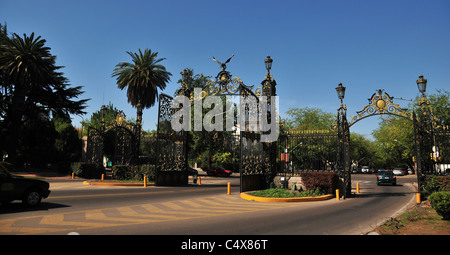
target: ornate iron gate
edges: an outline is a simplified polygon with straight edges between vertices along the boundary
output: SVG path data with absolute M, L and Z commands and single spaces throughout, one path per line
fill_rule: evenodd
M 276 95 L 275 90 L 276 83 L 269 71 L 272 61 L 269 56 L 265 61 L 268 72 L 262 83 L 262 87 L 253 92 L 251 87 L 245 85 L 240 78 L 234 77 L 226 70 L 226 64 L 230 61 L 231 57 L 223 63 L 213 59 L 222 69 L 214 80 L 209 80 L 200 94 L 191 96 L 184 79 L 179 94 L 186 96 L 192 101 L 201 100 L 207 96 L 241 96 L 241 100 L 245 106 L 241 106 L 241 112 L 242 116 L 239 137 L 240 159 L 241 192 L 268 187 L 276 171 L 275 161 L 276 155 L 276 141 L 262 141 L 262 137 L 269 131 L 254 128 L 260 126 L 258 120 L 261 114 L 267 118 L 266 122 L 270 123 L 272 115 L 276 116 L 276 109 L 271 103 L 271 97 Z M 187 131 L 174 131 L 171 126 L 172 117 L 180 109 L 175 109 L 172 103 L 174 99 L 168 95 L 160 94 L 159 101 L 156 159 L 156 185 L 167 185 L 176 186 L 188 184 L 187 159 Z M 268 97 L 261 112 L 260 108 L 259 99 L 261 95 Z M 245 101 L 256 102 L 256 104 L 246 104 Z
M 241 107 L 244 111 L 242 117 L 244 117 L 243 122 L 241 122 L 240 143 L 240 149 L 241 157 L 240 169 L 241 183 L 240 187 L 241 192 L 264 189 L 268 188 L 277 171 L 275 159 L 276 159 L 276 141 L 272 141 L 262 142 L 262 135 L 264 135 L 264 131 L 258 128 L 251 128 L 251 125 L 255 125 L 252 127 L 261 127 L 262 118 L 258 118 L 255 116 L 261 116 L 261 111 L 268 111 L 267 118 L 270 118 L 270 105 L 267 105 L 267 108 L 262 107 L 262 103 L 254 93 L 249 88 L 244 85 L 240 85 L 241 103 Z M 250 101 L 256 102 L 253 108 L 243 102 L 250 98 L 254 98 Z M 263 91 L 263 95 L 270 98 L 272 95 Z M 270 86 L 276 86 L 274 81 Z
M 413 115 L 415 134 L 415 150 L 416 152 L 415 161 L 418 180 L 419 192 L 423 191 L 423 184 L 424 178 L 428 175 L 446 175 L 450 174 L 450 128 L 449 123 L 444 123 L 435 117 L 434 115 L 429 101 L 423 93 L 422 97 L 418 103 L 419 107 L 417 111 L 417 115 L 415 111 Z
M 172 129 L 171 122 L 173 115 L 178 109 L 174 108 L 172 103 L 173 99 L 172 97 L 165 94 L 159 94 L 159 108 L 158 115 L 156 159 L 155 185 L 160 186 L 182 186 L 188 184 L 187 159 L 187 148 L 186 144 L 187 140 L 187 131 L 181 131 L 177 132 Z
M 88 127 L 87 145 L 86 154 L 86 161 L 97 165 L 102 165 L 103 163 L 104 136 L 102 131 L 93 127 Z
M 123 165 L 136 164 L 138 160 L 137 158 L 136 151 L 138 145 L 136 137 L 131 130 L 125 127 L 121 126 L 114 126 L 105 132 L 104 139 L 104 153 L 107 158 L 111 161 L 112 165 Z
M 100 129 L 92 127 L 88 128 L 87 146 L 86 157 L 86 161 L 92 163 L 99 165 L 103 165 L 104 157 L 108 158 L 113 165 L 135 164 L 138 163 L 138 141 L 136 133 L 141 131 L 136 126 L 130 123 L 125 118 L 125 116 L 121 111 L 112 122 L 106 127 L 103 119 Z

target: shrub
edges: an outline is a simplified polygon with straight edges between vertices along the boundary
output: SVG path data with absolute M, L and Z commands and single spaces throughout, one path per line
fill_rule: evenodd
M 450 192 L 448 191 L 438 191 L 440 192 L 435 192 L 431 194 L 428 198 L 433 209 L 435 209 L 438 214 L 443 217 L 444 220 L 450 220 Z
M 139 166 L 135 165 L 114 165 L 112 168 L 112 174 L 114 179 L 121 180 L 143 180 L 144 175 L 146 175 L 149 180 L 154 180 L 155 174 L 155 170 L 154 165 L 143 165 Z
M 424 192 L 425 198 L 435 192 L 442 191 L 450 191 L 450 176 L 443 176 L 429 175 L 431 176 L 426 176 L 424 182 Z
M 113 166 L 112 167 L 112 173 L 113 179 L 122 180 L 130 179 L 129 168 L 129 166 L 127 165 L 115 165 Z
M 75 175 L 84 178 L 89 178 L 87 179 L 96 178 L 101 178 L 101 176 L 104 172 L 104 169 L 102 165 L 92 164 L 93 163 L 79 162 L 75 162 L 71 164 L 71 168 Z
M 326 194 L 333 194 L 333 193 L 339 186 L 339 176 L 334 172 L 304 172 L 306 173 L 301 173 L 300 176 L 302 177 L 302 181 L 307 191 L 308 190 L 314 190 L 319 189 L 320 192 Z
M 258 191 L 256 191 L 248 194 L 262 197 L 281 198 L 302 197 L 308 197 L 319 196 L 323 195 L 318 189 L 314 190 L 303 191 L 298 193 L 295 193 L 288 190 L 282 189 L 278 189 L 274 188 L 276 189 L 269 189 Z
M 140 172 L 141 177 L 139 178 L 143 179 L 143 176 L 146 175 L 149 180 L 155 180 L 155 165 L 141 165 Z

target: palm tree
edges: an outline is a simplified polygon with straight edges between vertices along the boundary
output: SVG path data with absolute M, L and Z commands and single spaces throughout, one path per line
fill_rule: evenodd
M 117 64 L 111 76 L 116 77 L 118 88 L 122 90 L 127 88 L 127 95 L 128 101 L 132 106 L 137 108 L 137 122 L 140 123 L 142 116 L 142 108 L 149 108 L 153 106 L 158 96 L 158 88 L 162 90 L 166 88 L 166 84 L 170 79 L 171 73 L 167 71 L 165 67 L 159 63 L 166 58 L 157 59 L 158 52 L 153 52 L 149 49 L 145 49 L 144 54 L 139 48 L 139 53 L 126 52 L 131 56 L 133 63 L 121 62 Z
M 58 67 L 55 66 L 55 57 L 50 54 L 50 48 L 45 46 L 46 41 L 39 36 L 35 38 L 33 33 L 28 37 L 25 33 L 23 39 L 14 33 L 12 38 L 4 40 L 0 47 L 0 68 L 4 78 L 2 86 L 9 91 L 10 103 L 5 118 L 6 128 L 8 132 L 5 143 L 4 148 L 7 152 L 11 161 L 15 161 L 18 145 L 19 127 L 21 126 L 26 107 L 25 102 L 28 95 L 38 87 L 57 83 L 55 71 Z
M 0 116 L 2 120 L 0 124 L 0 155 L 6 152 L 11 163 L 16 163 L 22 148 L 19 147 L 19 140 L 22 145 L 29 142 L 20 135 L 25 123 L 42 118 L 50 119 L 50 112 L 53 117 L 59 116 L 70 120 L 70 114 L 84 114 L 85 103 L 89 100 L 72 100 L 82 94 L 81 87 L 70 87 L 67 80 L 59 70 L 62 66 L 56 66 L 55 61 L 56 57 L 50 53 L 50 48 L 45 46 L 46 40 L 39 36 L 35 37 L 34 32 L 28 37 L 25 33 L 23 38 L 14 33 L 10 39 L 7 35 L 6 28 L 0 25 L 0 87 Z

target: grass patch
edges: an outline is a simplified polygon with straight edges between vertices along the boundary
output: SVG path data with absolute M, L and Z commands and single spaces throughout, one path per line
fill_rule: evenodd
M 122 183 L 142 183 L 143 185 L 144 181 L 142 180 L 135 180 L 131 179 L 123 180 L 110 179 L 106 179 L 100 182 L 105 182 Z M 147 181 L 147 185 L 148 184 L 154 183 L 154 181 Z
M 396 218 L 391 218 L 384 224 L 376 229 L 375 231 L 382 235 L 450 235 L 450 221 L 442 219 L 430 205 L 428 201 L 421 202 L 423 203 L 408 210 L 400 216 Z
M 284 189 L 265 189 L 267 190 L 262 190 L 249 193 L 249 195 L 261 197 L 276 198 L 282 198 L 303 197 L 307 197 L 320 196 L 325 195 L 318 190 L 318 189 L 314 190 L 302 191 L 292 191 Z

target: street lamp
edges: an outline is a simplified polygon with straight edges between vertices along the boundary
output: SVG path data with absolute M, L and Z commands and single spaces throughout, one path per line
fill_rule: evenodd
M 420 74 L 419 77 L 419 78 L 416 82 L 419 90 L 423 95 L 426 91 L 427 79 L 424 79 L 422 74 Z
M 345 96 L 345 93 L 346 87 L 343 86 L 341 82 L 340 84 L 339 82 L 338 87 L 336 87 L 336 90 L 338 97 L 341 101 L 341 104 Z
M 265 66 L 268 72 L 270 72 L 273 60 L 274 59 L 271 59 L 269 55 L 268 55 L 264 62 L 265 62 Z

